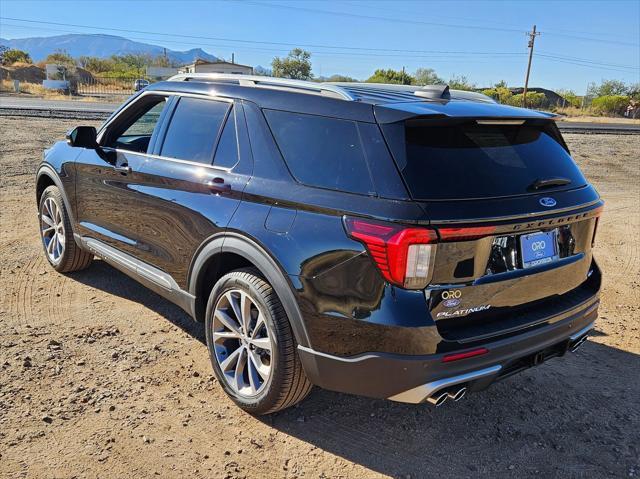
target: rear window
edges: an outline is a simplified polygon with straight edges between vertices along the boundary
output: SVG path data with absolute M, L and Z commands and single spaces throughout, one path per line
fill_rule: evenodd
M 535 192 L 574 188 L 584 185 L 586 181 L 568 152 L 559 142 L 551 125 L 531 124 L 511 125 L 479 124 L 475 121 L 452 124 L 434 123 L 427 120 L 410 120 L 402 124 L 384 125 L 384 131 L 396 160 L 413 198 L 429 200 L 485 198 L 521 195 Z M 533 186 L 536 180 L 562 178 L 571 181 L 565 185 L 534 191 Z
M 372 193 L 374 189 L 360 139 L 356 122 L 325 117 L 271 110 L 264 110 L 265 115 L 280 150 L 293 176 L 300 182 L 308 185 L 361 194 Z

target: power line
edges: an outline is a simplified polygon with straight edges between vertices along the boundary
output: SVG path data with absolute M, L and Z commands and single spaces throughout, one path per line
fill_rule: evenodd
M 478 25 L 445 23 L 398 18 L 381 17 L 377 16 L 345 12 L 341 12 L 305 7 L 272 3 L 265 3 L 258 1 L 251 1 L 247 0 L 242 3 L 274 8 L 279 8 L 331 15 L 346 16 L 355 18 L 408 24 L 423 25 L 463 29 L 471 29 L 508 32 L 522 32 L 523 30 L 518 28 L 496 27 L 492 27 L 484 25 Z M 608 40 L 583 36 L 579 36 L 556 32 L 549 32 L 550 35 L 560 36 L 570 38 L 587 41 L 638 47 L 640 44 L 615 40 Z

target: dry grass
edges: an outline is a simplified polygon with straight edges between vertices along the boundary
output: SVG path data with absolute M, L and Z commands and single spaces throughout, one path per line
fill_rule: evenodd
M 110 101 L 111 99 L 107 98 L 84 96 L 72 96 L 64 93 L 60 90 L 55 90 L 47 89 L 41 84 L 25 82 L 20 81 L 19 90 L 20 88 L 19 94 L 15 92 L 13 80 L 0 80 L 0 92 L 5 93 L 13 93 L 17 95 L 27 95 L 39 98 L 54 100 L 90 101 Z
M 640 119 L 634 119 L 612 116 L 607 116 L 599 113 L 590 108 L 583 109 L 574 107 L 567 107 L 565 108 L 558 108 L 554 110 L 554 113 L 564 116 L 563 121 L 574 122 L 610 123 L 640 124 Z

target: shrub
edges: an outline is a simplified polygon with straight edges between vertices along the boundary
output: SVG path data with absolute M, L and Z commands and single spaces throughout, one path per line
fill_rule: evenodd
M 542 108 L 546 100 L 544 93 L 532 92 L 527 92 L 527 108 L 531 108 L 535 109 Z M 523 94 L 516 94 L 507 99 L 504 103 L 512 106 L 523 107 Z
M 594 111 L 601 114 L 623 114 L 625 109 L 629 105 L 630 99 L 628 96 L 618 95 L 607 95 L 594 98 L 591 105 Z

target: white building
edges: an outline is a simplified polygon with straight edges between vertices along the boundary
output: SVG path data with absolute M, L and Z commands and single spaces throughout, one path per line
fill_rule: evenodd
M 250 75 L 253 74 L 253 67 L 224 61 L 211 62 L 203 60 L 196 60 L 194 63 L 184 66 L 179 69 L 179 73 L 217 73 L 246 74 Z

